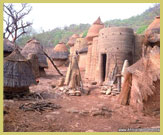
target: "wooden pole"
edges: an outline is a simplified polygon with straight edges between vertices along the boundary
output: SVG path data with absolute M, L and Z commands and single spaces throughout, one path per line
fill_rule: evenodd
M 63 76 L 63 75 L 54 63 L 45 51 L 43 49 L 43 52 L 45 55 L 51 62 L 54 67 L 61 76 Z

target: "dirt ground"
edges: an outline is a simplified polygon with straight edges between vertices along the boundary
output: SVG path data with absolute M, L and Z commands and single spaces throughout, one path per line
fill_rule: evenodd
M 111 95 L 102 95 L 100 92 L 100 86 L 88 84 L 87 80 L 83 80 L 84 82 L 84 86 L 88 86 L 91 91 L 89 95 L 75 96 L 69 96 L 56 90 L 53 86 L 57 84 L 57 82 L 60 77 L 54 68 L 50 64 L 48 69 L 46 69 L 46 77 L 41 77 L 39 80 L 39 84 L 35 86 L 31 86 L 30 89 L 31 92 L 44 93 L 44 99 L 35 99 L 31 100 L 27 99 L 16 99 L 18 98 L 8 100 L 4 99 L 4 106 L 5 110 L 4 115 L 4 132 L 111 132 L 126 131 L 121 129 L 126 129 L 133 128 L 131 129 L 154 128 L 160 128 L 160 113 L 153 115 L 147 115 L 142 113 L 135 110 L 130 106 L 122 106 L 117 103 L 117 99 L 118 95 L 115 96 Z M 24 104 L 31 103 L 42 102 L 42 101 L 46 102 L 50 102 L 55 104 L 61 106 L 61 108 L 50 110 L 46 110 L 41 112 L 37 111 L 25 111 L 19 108 Z M 66 67 L 61 67 L 60 70 L 65 76 L 66 73 Z M 81 74 L 84 75 L 84 71 L 82 71 Z

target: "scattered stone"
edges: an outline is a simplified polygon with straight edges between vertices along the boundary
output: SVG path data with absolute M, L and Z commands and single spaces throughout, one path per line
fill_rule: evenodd
M 62 91 L 64 90 L 64 87 L 62 87 L 58 88 Z
M 112 116 L 112 110 L 108 109 L 108 108 L 104 106 L 100 108 L 93 108 L 90 112 L 92 116 L 98 116 L 98 115 L 110 117 Z
M 51 114 L 58 115 L 61 113 L 58 111 L 53 111 L 55 112 L 51 112 Z
M 106 91 L 106 95 L 110 95 L 111 93 L 111 88 L 110 88 Z
M 72 96 L 76 96 L 74 95 L 76 94 L 74 90 L 69 90 L 68 93 L 68 95 Z
M 66 112 L 71 113 L 79 113 L 79 109 L 78 111 L 77 109 L 73 107 L 68 109 L 67 108 Z
M 106 91 L 104 90 L 101 91 L 102 94 L 106 94 Z
M 81 110 L 79 114 L 84 115 L 84 116 L 89 114 L 89 111 L 87 110 L 82 110 L 82 112 Z
M 77 96 L 81 96 L 81 92 L 79 91 L 75 91 L 75 95 Z

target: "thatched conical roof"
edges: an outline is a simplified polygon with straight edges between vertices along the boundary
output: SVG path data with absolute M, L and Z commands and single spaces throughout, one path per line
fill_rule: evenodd
M 55 46 L 54 50 L 51 55 L 51 58 L 56 59 L 67 59 L 69 54 L 69 52 L 65 44 L 66 43 L 61 42 L 59 43 Z
M 150 24 L 145 32 L 145 43 L 146 45 L 150 43 L 155 43 L 160 42 L 160 17 L 158 17 L 160 16 L 156 17 L 154 21 Z
M 154 85 L 156 81 L 160 81 L 160 51 L 159 47 L 155 46 L 156 47 L 153 47 L 151 51 L 148 56 L 149 57 L 144 57 L 137 61 L 136 63 L 126 69 L 130 72 L 131 74 L 137 78 L 133 84 L 133 89 L 132 89 L 134 93 L 134 99 L 132 100 L 138 101 L 138 100 L 142 102 L 147 101 L 149 97 L 156 93 L 157 90 Z M 135 86 L 137 87 L 134 87 Z
M 89 29 L 86 37 L 88 41 L 92 41 L 94 39 L 92 38 L 98 36 L 100 29 L 104 28 L 104 25 L 101 20 L 99 16 L 98 18 L 92 25 Z
M 39 63 L 39 67 L 43 68 L 47 68 L 48 66 L 47 62 L 46 57 L 43 52 L 43 48 L 40 44 L 40 42 L 33 38 L 34 39 L 29 40 L 21 52 L 23 56 L 26 56 L 24 57 L 28 58 L 28 54 L 33 53 L 31 54 L 36 54 L 36 55 L 38 58 Z
M 15 49 L 9 56 L 4 59 L 4 87 L 17 88 L 23 87 L 27 87 L 31 85 L 32 84 L 36 84 L 35 77 L 32 71 L 32 67 L 30 63 L 25 57 L 21 55 L 20 51 L 17 49 Z
M 3 48 L 4 52 L 12 52 L 14 49 L 14 44 L 10 41 L 8 39 L 4 38 L 3 41 Z
M 79 35 L 78 34 L 74 34 L 69 38 L 69 42 L 68 40 L 67 45 L 71 46 L 70 47 L 74 45 L 77 38 L 79 38 Z

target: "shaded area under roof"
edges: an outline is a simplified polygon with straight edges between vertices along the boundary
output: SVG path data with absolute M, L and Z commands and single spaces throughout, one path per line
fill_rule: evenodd
M 79 54 L 86 53 L 88 52 L 88 47 L 85 47 L 79 50 Z

